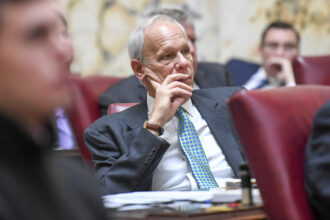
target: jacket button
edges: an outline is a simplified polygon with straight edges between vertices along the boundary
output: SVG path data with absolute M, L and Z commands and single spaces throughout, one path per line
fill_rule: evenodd
M 147 165 L 149 163 L 149 159 L 145 159 L 143 162 L 144 165 Z

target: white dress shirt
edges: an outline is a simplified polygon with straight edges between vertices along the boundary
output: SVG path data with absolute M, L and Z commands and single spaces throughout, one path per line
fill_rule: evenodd
M 177 130 L 179 121 L 176 115 L 169 122 L 164 125 L 164 134 L 160 137 L 167 141 L 170 145 L 159 164 L 154 171 L 152 183 L 152 190 L 195 190 L 199 188 L 193 176 L 189 163 L 182 150 L 178 139 Z M 207 124 L 198 111 L 196 107 L 192 103 L 190 98 L 187 102 L 182 105 L 183 108 L 195 127 L 211 169 L 211 171 L 219 185 L 224 185 L 220 183 L 223 178 L 232 178 L 234 175 L 231 168 L 226 161 L 225 157 L 216 141 Z M 147 94 L 148 118 L 150 115 L 154 105 L 154 99 Z
M 261 83 L 268 78 L 264 68 L 262 67 L 260 67 L 257 72 L 253 74 L 243 86 L 244 87 L 248 90 L 252 90 L 258 88 Z M 258 89 L 268 89 L 277 88 L 281 86 L 279 82 L 276 79 L 269 77 L 268 80 L 269 83 Z M 292 86 L 296 86 L 296 84 L 294 83 L 289 83 L 285 85 L 283 85 L 288 87 Z

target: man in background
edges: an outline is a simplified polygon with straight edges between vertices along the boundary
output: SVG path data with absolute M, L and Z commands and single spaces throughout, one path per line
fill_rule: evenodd
M 231 75 L 223 65 L 217 63 L 197 62 L 196 45 L 195 47 L 196 35 L 192 19 L 186 12 L 176 9 L 161 9 L 150 12 L 146 17 L 150 17 L 157 14 L 170 16 L 177 20 L 185 29 L 189 40 L 189 45 L 193 60 L 193 66 L 195 74 L 195 78 L 194 89 L 205 88 L 212 88 L 222 86 L 233 86 L 234 82 Z M 121 81 L 107 89 L 99 98 L 99 103 L 101 114 L 103 115 L 107 114 L 107 109 L 110 104 L 115 103 L 142 102 L 146 98 L 147 90 L 134 75 Z
M 82 169 L 68 160 L 54 155 L 52 147 L 54 139 L 54 133 L 49 122 L 57 107 L 68 109 L 71 105 L 70 84 L 67 77 L 70 73 L 70 65 L 71 59 L 68 53 L 69 47 L 61 40 L 60 21 L 50 0 L 0 0 L 0 138 L 0 219 L 63 220 L 105 219 L 105 215 L 100 198 L 95 194 L 97 190 L 91 177 Z
M 243 86 L 249 90 L 256 89 L 261 89 L 274 88 L 282 86 L 295 86 L 295 80 L 291 63 L 299 54 L 299 48 L 300 38 L 298 33 L 293 26 L 284 22 L 279 21 L 271 23 L 267 26 L 262 35 L 261 39 L 261 43 L 259 51 L 262 59 L 262 65 L 256 73 L 252 75 L 248 81 Z

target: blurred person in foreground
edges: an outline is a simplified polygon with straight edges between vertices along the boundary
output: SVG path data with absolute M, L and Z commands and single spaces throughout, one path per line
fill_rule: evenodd
M 56 130 L 55 134 L 56 138 L 54 145 L 55 150 L 66 150 L 73 149 L 77 148 L 77 145 L 74 133 L 73 132 L 71 124 L 69 120 L 65 109 L 61 107 L 57 107 L 55 110 L 55 116 L 52 121 L 53 121 L 53 125 Z M 68 33 L 67 22 L 63 14 L 59 8 L 58 4 L 53 3 L 54 8 L 60 21 L 58 26 L 59 34 L 59 40 L 65 45 L 67 49 L 66 53 L 67 59 L 71 63 L 73 60 L 73 48 L 72 41 Z
M 119 113 L 104 116 L 92 124 L 85 132 L 85 143 L 92 152 L 95 171 L 99 184 L 104 190 L 103 194 L 137 191 L 156 190 L 206 190 L 217 187 L 224 182 L 223 178 L 238 177 L 238 167 L 243 158 L 240 144 L 226 102 L 229 96 L 242 88 L 238 87 L 223 87 L 193 90 L 194 80 L 194 71 L 192 54 L 190 52 L 189 41 L 184 28 L 174 18 L 163 15 L 156 15 L 142 20 L 132 33 L 129 40 L 129 53 L 131 60 L 131 65 L 136 77 L 147 87 L 147 98 L 139 104 Z
M 316 114 L 314 120 L 313 125 L 312 132 L 307 143 L 305 155 L 305 185 L 306 191 L 315 214 L 318 219 L 322 219 L 326 220 L 330 219 L 330 100 L 322 106 Z
M 234 86 L 234 80 L 226 67 L 218 63 L 204 62 L 197 62 L 197 54 L 195 42 L 197 40 L 194 26 L 191 16 L 187 13 L 178 9 L 165 9 L 152 10 L 146 17 L 150 17 L 156 15 L 166 15 L 175 19 L 184 27 L 188 37 L 188 42 L 193 60 L 193 66 L 195 74 L 194 85 L 194 89 L 205 88 L 213 88 L 221 86 Z M 124 79 L 107 89 L 99 98 L 99 104 L 101 115 L 106 115 L 108 106 L 115 103 L 142 102 L 146 97 L 147 91 L 145 87 L 141 84 L 137 78 L 134 75 L 125 79 Z
M 67 78 L 70 72 L 70 67 L 71 58 L 68 52 L 71 48 L 63 41 L 60 29 L 61 22 L 51 1 L 45 0 L 0 0 L 0 138 L 0 219 L 17 219 L 46 220 L 59 219 L 63 220 L 105 219 L 105 213 L 100 199 L 96 193 L 96 188 L 92 179 L 83 169 L 67 159 L 59 157 L 53 154 L 52 146 L 54 139 L 54 134 L 50 121 L 56 107 L 69 108 L 71 103 L 70 88 L 70 83 Z
M 291 62 L 299 55 L 299 48 L 300 38 L 299 34 L 292 25 L 281 21 L 277 21 L 268 25 L 262 34 L 261 40 L 261 44 L 259 50 L 260 55 L 262 59 L 262 65 L 257 72 L 253 74 L 247 82 L 243 86 L 249 90 L 258 89 L 267 89 L 274 88 L 282 86 L 296 86 Z

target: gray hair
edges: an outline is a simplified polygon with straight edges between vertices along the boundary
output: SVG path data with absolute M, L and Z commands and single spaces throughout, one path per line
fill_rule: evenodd
M 160 9 L 157 9 L 150 12 L 145 16 L 147 17 L 151 17 L 155 15 L 165 15 L 173 18 L 183 26 L 188 25 L 194 26 L 192 17 L 191 17 L 190 13 L 184 11 L 179 9 L 171 8 L 164 8 Z
M 143 49 L 144 45 L 144 38 L 145 30 L 153 24 L 158 21 L 165 21 L 176 24 L 183 32 L 187 39 L 187 35 L 185 30 L 182 25 L 178 22 L 172 17 L 165 15 L 158 15 L 158 14 L 151 17 L 147 17 L 140 22 L 139 23 L 137 27 L 133 30 L 129 38 L 128 45 L 128 50 L 130 58 L 131 59 L 136 59 L 145 64 L 146 64 L 145 60 L 144 59 Z

